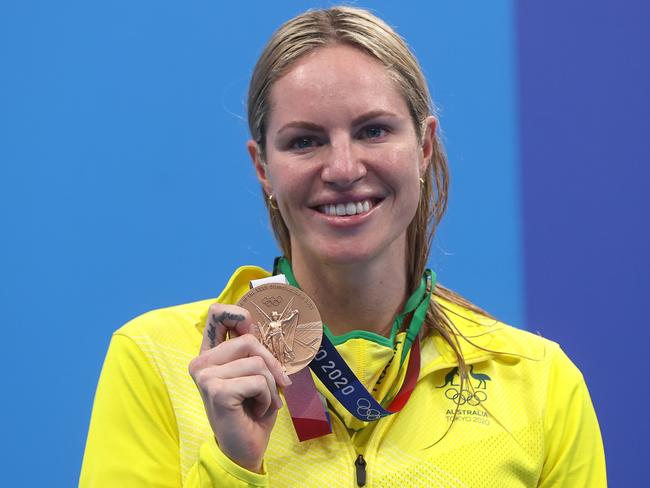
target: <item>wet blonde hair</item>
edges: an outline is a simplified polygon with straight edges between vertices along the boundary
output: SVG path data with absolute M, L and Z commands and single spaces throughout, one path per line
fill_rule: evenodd
M 335 44 L 345 44 L 363 51 L 383 64 L 406 102 L 419 140 L 423 138 L 427 117 L 435 113 L 426 81 L 418 62 L 404 40 L 387 24 L 366 10 L 339 6 L 327 9 L 307 11 L 283 24 L 273 35 L 265 47 L 254 69 L 248 93 L 248 121 L 251 134 L 258 147 L 261 159 L 265 162 L 266 132 L 271 106 L 270 94 L 273 83 L 290 70 L 297 60 L 316 49 Z M 432 154 L 428 169 L 422 176 L 420 197 L 417 211 L 407 230 L 407 282 L 411 293 L 418 286 L 425 270 L 435 230 L 447 208 L 449 174 L 447 158 L 438 133 L 434 137 Z M 437 331 L 453 349 L 458 359 L 462 383 L 468 375 L 458 338 L 460 333 L 446 314 L 443 305 L 432 298 L 427 315 L 426 331 Z M 265 200 L 275 236 L 284 255 L 291 261 L 290 235 L 280 212 L 265 193 Z M 447 288 L 436 283 L 434 294 L 444 299 L 481 314 L 486 313 Z

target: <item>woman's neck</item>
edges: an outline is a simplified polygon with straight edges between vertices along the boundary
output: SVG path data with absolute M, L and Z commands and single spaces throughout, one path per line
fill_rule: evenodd
M 404 258 L 389 260 L 376 260 L 370 263 L 350 265 L 333 265 L 314 260 L 306 260 L 299 252 L 292 255 L 292 270 L 300 286 L 315 302 L 323 320 L 334 335 L 341 335 L 356 329 L 366 330 L 385 336 L 389 335 L 394 318 L 402 309 L 407 296 L 406 269 Z

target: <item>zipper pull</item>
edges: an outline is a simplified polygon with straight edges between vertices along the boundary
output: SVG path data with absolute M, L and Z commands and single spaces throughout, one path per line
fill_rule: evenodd
M 359 454 L 355 462 L 356 470 L 356 478 L 358 486 L 365 486 L 366 482 L 366 462 L 363 457 L 363 455 Z

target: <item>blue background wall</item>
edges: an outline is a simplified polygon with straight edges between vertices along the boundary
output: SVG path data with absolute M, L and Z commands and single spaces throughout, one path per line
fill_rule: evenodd
M 265 217 L 259 189 L 246 154 L 245 92 L 252 67 L 268 36 L 283 21 L 309 7 L 327 6 L 330 2 L 295 2 L 224 5 L 211 2 L 65 2 L 6 1 L 0 4 L 0 277 L 4 347 L 0 360 L 7 392 L 2 403 L 5 483 L 12 486 L 73 486 L 77 480 L 94 389 L 111 332 L 132 317 L 149 309 L 217 295 L 230 272 L 243 262 L 269 266 L 277 252 Z M 648 63 L 642 63 L 643 46 L 648 46 L 647 8 L 630 2 L 628 11 L 592 2 L 569 8 L 557 1 L 513 10 L 512 2 L 424 2 L 408 6 L 387 2 L 363 2 L 400 31 L 420 57 L 437 104 L 452 167 L 452 191 L 449 212 L 439 232 L 431 263 L 442 281 L 505 320 L 559 340 L 586 374 L 603 427 L 613 485 L 631 486 L 641 465 L 638 451 L 627 447 L 634 438 L 648 438 L 647 420 L 620 422 L 621 409 L 637 404 L 636 374 L 641 376 L 640 347 L 647 338 L 637 304 L 647 287 L 647 198 L 640 193 L 649 171 L 641 166 L 649 145 L 640 138 L 648 130 Z M 622 357 L 614 366 L 609 357 Z

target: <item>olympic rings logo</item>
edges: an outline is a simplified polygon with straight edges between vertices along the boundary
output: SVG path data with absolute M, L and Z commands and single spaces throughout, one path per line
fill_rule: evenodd
M 267 307 L 276 306 L 280 305 L 283 301 L 281 296 L 273 297 L 275 296 L 267 296 L 262 299 L 262 303 Z
M 483 391 L 470 391 L 466 389 L 459 390 L 453 387 L 445 390 L 445 397 L 453 401 L 459 405 L 463 405 L 466 403 L 471 406 L 477 406 L 483 402 L 487 400 L 487 394 Z
M 370 407 L 370 403 L 368 399 L 362 398 L 357 400 L 357 414 L 365 420 L 369 421 L 373 421 L 378 420 L 381 416 L 380 411 L 376 409 Z

